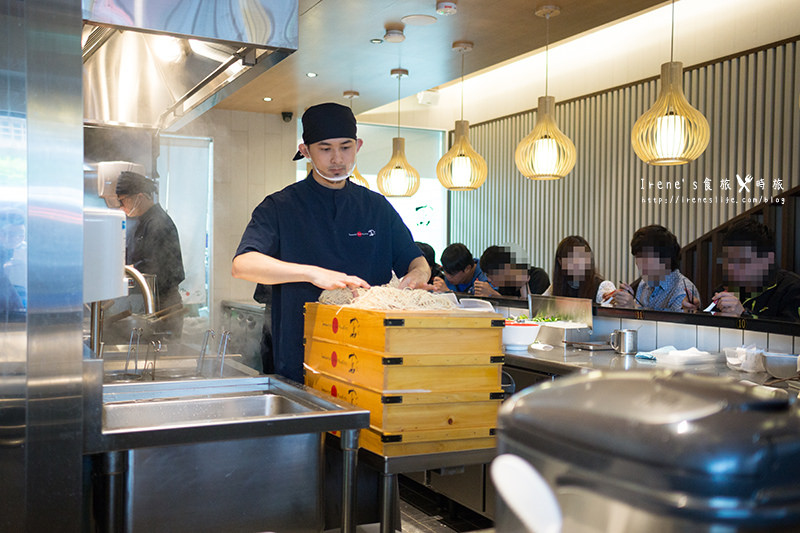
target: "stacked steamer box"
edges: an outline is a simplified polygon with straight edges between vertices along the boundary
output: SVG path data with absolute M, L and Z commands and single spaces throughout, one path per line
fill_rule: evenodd
M 305 380 L 307 385 L 371 411 L 370 428 L 361 432 L 360 446 L 381 455 L 392 456 L 488 448 L 494 447 L 497 412 L 503 397 L 501 385 L 503 317 L 497 313 L 464 311 L 389 311 L 360 309 L 308 302 L 305 308 Z

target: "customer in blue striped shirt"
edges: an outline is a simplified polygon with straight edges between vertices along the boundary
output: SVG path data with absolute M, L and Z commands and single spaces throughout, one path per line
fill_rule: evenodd
M 630 284 L 620 282 L 619 288 L 614 292 L 614 304 L 618 307 L 638 308 L 663 311 L 683 311 L 683 302 L 688 297 L 690 301 L 699 301 L 699 293 L 694 284 L 678 270 L 679 262 L 680 246 L 676 237 L 665 227 L 658 225 L 651 225 L 639 229 L 635 232 L 631 241 L 631 252 L 641 276 Z

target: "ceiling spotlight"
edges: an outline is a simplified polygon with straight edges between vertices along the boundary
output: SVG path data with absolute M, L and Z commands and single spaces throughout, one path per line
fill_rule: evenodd
M 313 78 L 317 77 L 317 73 L 313 72 L 309 72 L 305 75 L 309 78 Z
M 440 15 L 446 16 L 456 14 L 457 10 L 457 6 L 456 2 L 450 1 L 436 1 L 436 13 Z
M 387 42 L 394 43 L 399 43 L 405 41 L 405 36 L 402 29 L 397 29 L 391 28 L 393 29 L 387 29 L 383 39 Z
M 401 18 L 402 22 L 408 25 L 419 26 L 425 26 L 433 24 L 437 21 L 436 17 L 430 15 L 418 14 L 411 14 L 413 15 L 408 15 Z
M 173 37 L 165 35 L 156 35 L 151 37 L 151 40 L 157 56 L 162 60 L 166 62 L 178 62 L 183 56 L 183 52 L 180 41 Z
M 374 38 L 369 40 L 369 42 L 373 44 L 379 44 L 383 43 L 383 39 L 378 38 Z
M 263 100 L 265 102 L 271 102 L 273 99 L 272 98 L 267 96 L 268 97 L 264 97 Z

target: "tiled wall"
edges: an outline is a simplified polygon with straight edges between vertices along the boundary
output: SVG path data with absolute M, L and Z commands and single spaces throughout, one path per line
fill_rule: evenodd
M 800 348 L 800 338 L 787 335 L 741 330 L 737 329 L 653 321 L 622 319 L 606 317 L 593 317 L 593 340 L 607 339 L 610 332 L 618 328 L 639 329 L 638 340 L 640 350 L 651 350 L 668 345 L 672 345 L 679 349 L 694 347 L 704 351 L 719 352 L 722 348 L 753 344 L 758 348 L 773 352 L 796 354 Z
M 221 110 L 211 110 L 177 133 L 184 135 L 212 138 L 214 159 L 212 257 L 212 320 L 218 323 L 220 300 L 252 301 L 254 283 L 233 279 L 230 273 L 231 260 L 254 207 L 267 195 L 278 190 L 295 181 L 295 163 L 291 160 L 297 148 L 296 122 L 285 123 L 278 115 Z
M 610 333 L 616 329 L 638 329 L 638 349 L 649 351 L 663 346 L 672 345 L 679 349 L 694 347 L 705 351 L 718 352 L 723 348 L 754 344 L 758 348 L 771 352 L 797 354 L 800 349 L 800 337 L 779 334 L 758 332 L 735 329 L 645 320 L 625 319 L 594 316 L 593 321 L 593 332 L 590 340 L 597 341 L 608 340 Z M 496 311 L 506 316 L 517 314 L 522 310 L 497 306 Z

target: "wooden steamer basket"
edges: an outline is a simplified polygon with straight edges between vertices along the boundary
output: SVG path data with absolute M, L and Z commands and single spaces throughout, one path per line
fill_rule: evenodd
M 490 312 L 458 311 L 379 311 L 310 303 L 306 305 L 305 330 L 306 385 L 371 411 L 371 428 L 362 431 L 361 446 L 386 456 L 474 449 L 493 447 L 497 412 L 503 397 L 501 385 L 503 316 Z

